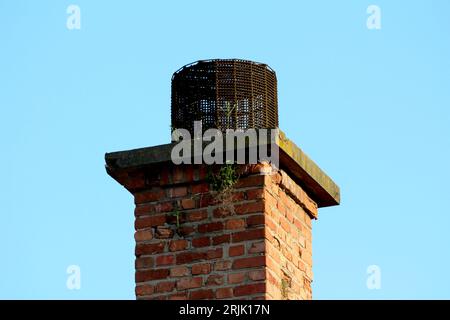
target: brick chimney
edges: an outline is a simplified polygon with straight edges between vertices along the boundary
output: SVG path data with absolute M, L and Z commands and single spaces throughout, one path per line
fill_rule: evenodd
M 217 190 L 211 177 L 216 177 L 222 165 L 190 164 L 174 164 L 172 154 L 174 143 L 133 150 L 109 153 L 105 156 L 107 173 L 134 195 L 135 235 L 136 298 L 144 299 L 312 299 L 312 220 L 317 219 L 319 207 L 339 205 L 340 195 L 338 186 L 281 131 L 277 131 L 275 139 L 269 143 L 277 148 L 279 155 L 277 166 L 266 162 L 234 164 L 236 179 L 226 193 Z M 278 126 L 278 114 L 275 121 L 270 124 L 270 112 L 277 112 L 276 89 L 267 91 L 267 75 L 264 75 L 265 83 L 261 97 L 268 93 L 276 97 L 271 100 L 265 97 L 266 105 L 265 123 L 256 119 L 259 113 L 254 115 L 242 113 L 244 104 L 249 112 L 256 109 L 257 80 L 253 75 L 264 74 L 266 66 L 240 60 L 211 60 L 213 80 L 210 101 L 202 93 L 200 106 L 209 105 L 207 109 L 217 118 L 212 127 L 228 128 L 239 123 L 247 128 L 263 123 L 257 128 L 269 128 Z M 234 100 L 237 109 L 232 120 L 224 118 L 220 113 L 219 94 L 225 92 L 220 86 L 221 70 L 233 75 L 234 83 L 229 90 L 238 90 L 242 95 L 225 93 Z M 186 113 L 180 112 L 186 99 L 174 100 L 174 96 L 192 95 L 192 93 L 174 92 L 174 82 L 183 90 L 195 90 L 195 86 L 179 85 L 181 80 L 176 78 L 177 72 L 172 80 L 172 125 L 181 126 Z M 207 124 L 205 118 L 198 118 L 191 109 L 187 121 L 199 120 Z M 249 100 L 240 86 L 256 86 L 249 89 Z M 202 65 L 201 72 L 207 68 L 201 62 L 196 64 L 193 71 L 198 73 L 198 64 Z M 238 82 L 247 75 L 252 77 L 251 81 Z M 239 70 L 239 63 L 244 63 L 244 70 Z M 196 114 L 200 117 L 205 115 L 204 111 Z M 187 75 L 185 67 L 181 73 Z M 192 72 L 187 78 L 192 79 Z

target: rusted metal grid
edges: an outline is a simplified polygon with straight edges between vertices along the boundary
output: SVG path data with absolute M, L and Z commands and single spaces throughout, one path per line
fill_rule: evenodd
M 278 116 L 277 83 L 275 72 L 266 65 L 246 60 L 230 59 L 215 59 L 198 61 L 183 67 L 174 73 L 172 80 L 171 115 L 172 129 L 183 128 L 193 132 L 193 121 L 202 121 L 203 131 L 212 128 L 217 128 L 223 131 L 227 129 L 270 128 L 278 128 Z

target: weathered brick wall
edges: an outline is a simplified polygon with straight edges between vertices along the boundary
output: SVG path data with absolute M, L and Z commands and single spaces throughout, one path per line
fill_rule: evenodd
M 281 171 L 272 175 L 267 181 L 265 188 L 265 220 L 266 230 L 265 234 L 266 242 L 267 286 L 266 299 L 287 299 L 291 300 L 312 299 L 311 283 L 313 278 L 312 271 L 312 240 L 311 219 L 317 218 L 317 206 L 299 186 L 284 172 Z
M 276 172 L 266 165 L 242 165 L 239 169 L 241 176 L 230 196 L 219 200 L 216 192 L 211 190 L 206 178 L 208 166 L 187 166 L 166 166 L 127 174 L 125 186 L 134 194 L 135 201 L 136 279 L 136 295 L 138 299 L 310 299 L 312 274 L 311 249 L 311 219 L 317 215 L 317 206 L 298 185 L 293 182 L 283 171 Z

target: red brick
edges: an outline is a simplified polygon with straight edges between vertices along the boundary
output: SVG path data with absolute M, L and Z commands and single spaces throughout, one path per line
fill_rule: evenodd
M 282 252 L 282 253 L 287 260 L 292 262 L 292 254 L 290 250 L 291 249 L 284 249 Z
M 135 217 L 137 217 L 143 215 L 147 215 L 154 212 L 154 205 L 145 205 L 143 206 L 136 206 L 134 211 Z
M 195 261 L 202 260 L 206 259 L 207 257 L 206 253 L 200 252 L 185 252 L 177 254 L 176 259 L 176 264 L 187 264 Z
M 167 300 L 167 296 L 165 295 L 160 295 L 158 296 L 154 296 L 148 297 L 148 300 Z
M 174 233 L 173 231 L 170 227 L 164 226 L 157 226 L 155 234 L 155 237 L 159 239 L 165 239 L 172 238 Z
M 273 221 L 271 218 L 265 218 L 265 225 L 271 230 L 275 232 L 277 231 L 277 226 Z
M 260 189 L 255 189 L 247 190 L 246 193 L 247 200 L 251 200 L 262 199 L 264 195 L 264 189 L 258 188 Z
M 148 186 L 145 178 L 141 173 L 139 176 L 132 176 L 128 177 L 124 183 L 124 187 L 129 190 L 132 191 L 136 191 L 140 189 L 142 189 Z
M 192 246 L 197 248 L 200 247 L 204 247 L 209 246 L 211 242 L 209 237 L 202 237 L 198 238 L 192 239 Z
M 200 264 L 196 264 L 192 266 L 192 272 L 191 270 L 192 275 L 206 274 L 210 273 L 211 269 L 211 265 L 206 263 L 202 263 Z
M 280 173 L 279 172 L 277 173 L 272 175 L 271 177 L 272 183 L 277 184 L 275 185 L 279 185 L 281 183 L 282 179 L 282 177 Z
M 174 290 L 175 286 L 175 282 L 171 281 L 163 281 L 165 282 L 161 282 L 156 285 L 156 290 L 155 290 L 157 293 L 170 292 Z
M 208 174 L 208 171 L 206 166 L 200 166 L 202 167 L 198 168 L 198 178 L 199 180 L 203 180 L 207 178 Z
M 184 209 L 191 209 L 195 208 L 196 204 L 195 205 L 195 200 L 193 199 L 182 199 L 181 202 L 181 207 Z
M 141 258 L 136 258 L 135 263 L 135 268 L 137 269 L 141 269 L 150 268 L 154 266 L 154 258 L 152 257 L 139 257 Z
M 228 284 L 235 284 L 242 283 L 245 279 L 246 274 L 244 271 L 243 273 L 239 273 L 229 274 L 228 277 Z
M 188 246 L 188 241 L 183 239 L 179 240 L 174 240 L 170 241 L 169 246 L 169 250 L 172 251 L 172 252 L 185 250 Z
M 260 215 L 255 215 L 251 216 L 246 219 L 247 223 L 248 226 L 263 225 L 265 224 L 265 218 L 264 214 L 258 214 Z
M 231 210 L 231 208 L 225 207 L 220 207 L 213 210 L 213 216 L 216 218 L 221 218 L 225 217 L 230 216 L 233 214 Z
M 254 281 L 263 280 L 267 277 L 266 276 L 265 270 L 252 270 L 254 271 L 249 271 L 248 275 L 249 279 Z
M 169 171 L 167 167 L 161 169 L 159 177 L 160 181 L 160 185 L 166 185 L 170 183 L 169 176 Z
M 135 216 L 150 215 L 148 214 L 157 213 L 169 212 L 173 210 L 173 205 L 171 201 L 166 201 L 168 202 L 161 202 L 153 204 L 148 204 L 140 205 L 136 206 L 135 211 Z
M 161 225 L 164 225 L 166 221 L 166 216 L 164 215 L 156 215 L 152 216 L 147 216 L 135 219 L 135 228 L 136 230 L 148 228 Z
M 210 299 L 214 298 L 214 294 L 213 290 L 209 289 L 201 289 L 203 290 L 198 290 L 190 292 L 190 296 L 189 299 L 193 300 Z
M 168 190 L 168 196 L 172 198 L 174 198 L 183 197 L 187 195 L 187 187 L 183 186 L 184 187 L 175 187 Z
M 168 297 L 169 300 L 186 300 L 188 299 L 187 294 L 186 292 L 180 292 L 182 293 L 177 293 L 173 294 Z
M 223 249 L 221 248 L 215 248 L 217 249 L 208 250 L 206 253 L 207 260 L 208 259 L 215 259 L 222 258 L 223 254 Z
M 164 198 L 164 194 L 165 195 L 163 190 L 159 188 L 155 188 L 148 191 L 141 192 L 134 195 L 135 200 L 135 204 L 139 204 L 149 202 L 153 202 L 161 199 Z
M 199 206 L 203 208 L 203 207 L 207 207 L 214 204 L 216 200 L 208 193 L 203 193 L 205 194 L 201 194 L 199 204 Z
M 178 224 L 178 226 L 186 222 L 186 216 L 185 212 L 182 212 L 177 211 L 167 214 L 166 219 L 166 223 L 173 225 L 174 225 L 175 228 Z
M 203 285 L 203 281 L 201 277 L 197 277 L 193 278 L 188 278 L 179 280 L 176 285 L 178 291 L 179 290 L 183 290 L 197 288 L 201 287 Z
M 208 217 L 207 211 L 205 210 L 195 210 L 197 211 L 188 212 L 186 215 L 186 217 L 187 221 L 191 222 L 204 220 L 205 219 Z
M 172 175 L 172 181 L 174 184 L 182 182 L 184 182 L 184 170 L 186 169 L 180 166 L 176 166 L 172 168 L 171 177 Z
M 137 271 L 135 275 L 136 281 L 137 282 L 142 282 L 155 280 L 164 279 L 169 275 L 169 269 L 156 269 L 154 270 L 149 270 Z
M 277 203 L 277 210 L 284 215 L 287 209 L 287 205 L 286 201 L 282 201 L 284 200 L 280 197 L 280 198 Z M 285 196 L 283 197 L 286 197 L 284 193 L 281 194 Z
M 184 176 L 185 182 L 193 182 L 194 180 L 194 168 L 191 166 L 185 166 L 184 169 L 185 178 Z
M 252 244 L 248 251 L 248 253 L 252 254 L 255 253 L 261 253 L 265 251 L 265 242 L 263 241 L 261 242 L 256 242 Z
M 253 257 L 236 259 L 233 263 L 232 268 L 234 269 L 253 268 L 251 267 L 265 266 L 266 262 L 266 260 L 265 256 L 256 256 L 258 257 Z
M 287 219 L 289 223 L 293 223 L 294 219 L 294 216 L 292 211 L 290 210 L 289 209 L 286 213 L 286 219 Z
M 157 266 L 166 265 L 170 265 L 174 263 L 175 261 L 175 256 L 173 255 L 162 255 L 164 256 L 160 256 L 156 257 L 156 264 Z
M 144 296 L 153 294 L 154 290 L 154 287 L 151 285 L 138 285 L 140 286 L 136 286 L 135 289 L 136 296 Z
M 191 186 L 191 190 L 192 194 L 194 194 L 205 193 L 209 191 L 209 185 L 206 183 L 202 183 L 200 184 L 196 184 Z
M 198 228 L 198 232 L 203 233 L 207 233 L 219 231 L 223 230 L 223 223 L 221 222 L 210 222 L 212 223 L 207 223 L 199 225 Z
M 222 235 L 216 236 L 212 238 L 213 245 L 218 245 L 224 243 L 229 243 L 230 241 L 230 235 L 228 234 L 224 234 Z
M 215 294 L 217 299 L 222 299 L 231 298 L 233 294 L 233 292 L 232 288 L 218 288 Z
M 207 286 L 211 286 L 222 285 L 224 282 L 224 276 L 222 275 L 211 275 L 209 276 L 208 277 L 206 283 Z
M 258 163 L 256 164 L 252 164 L 247 166 L 248 173 L 249 172 L 254 174 L 258 174 L 262 173 L 266 174 L 272 172 L 272 170 L 271 166 L 265 163 Z
M 153 237 L 152 230 L 141 230 L 135 232 L 134 237 L 136 242 L 149 241 L 153 239 Z
M 254 176 L 243 177 L 245 178 L 240 178 L 234 187 L 237 189 L 239 188 L 243 188 L 257 186 L 262 186 L 264 183 L 264 175 L 252 175 Z
M 179 277 L 186 276 L 189 274 L 189 270 L 187 267 L 183 266 L 181 266 L 177 267 L 171 268 L 170 272 L 170 276 L 173 277 Z
M 235 205 L 234 208 L 234 212 L 239 215 L 247 214 L 251 213 L 264 212 L 264 203 L 261 201 L 256 201 L 258 202 L 253 202 Z
M 228 270 L 230 269 L 232 264 L 231 261 L 219 261 L 215 263 L 214 270 L 217 271 L 223 271 Z
M 159 243 L 145 244 L 147 243 L 141 244 L 137 244 L 135 248 L 135 255 L 138 256 L 146 254 L 154 254 L 161 253 L 164 251 L 165 247 L 165 242 L 157 242 Z
M 316 220 L 317 218 L 317 210 L 313 216 L 315 217 L 313 218 L 312 218 L 308 215 L 305 216 L 305 223 L 310 230 L 312 227 L 312 221 L 313 219 Z
M 265 283 L 258 283 L 254 284 L 250 284 L 239 286 L 234 288 L 233 292 L 235 297 L 252 295 L 258 293 L 264 293 L 266 288 L 266 287 Z
M 238 242 L 250 240 L 260 239 L 264 238 L 265 232 L 263 228 L 259 229 L 256 229 L 243 231 L 232 234 L 232 242 Z
M 245 220 L 243 219 L 230 219 L 232 220 L 227 220 L 225 224 L 225 229 L 241 229 L 245 227 Z
M 239 256 L 243 255 L 245 250 L 245 246 L 243 245 L 236 245 L 238 246 L 233 246 L 229 248 L 229 255 L 230 257 Z
M 181 236 L 185 237 L 190 235 L 195 232 L 195 228 L 191 226 L 182 226 L 177 229 L 177 233 Z
M 287 232 L 288 233 L 292 232 L 291 231 L 291 225 L 284 217 L 280 219 L 280 224 L 283 230 Z
M 245 200 L 245 192 L 234 192 L 231 197 L 231 199 L 233 202 L 237 202 Z
M 169 212 L 173 210 L 173 203 L 170 201 L 166 201 L 168 202 L 160 202 L 155 205 L 155 212 L 158 213 L 165 212 Z

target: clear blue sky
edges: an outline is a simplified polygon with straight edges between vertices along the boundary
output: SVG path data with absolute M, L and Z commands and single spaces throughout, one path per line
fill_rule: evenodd
M 383 298 L 450 298 L 450 210 L 447 201 L 450 195 L 450 1 L 434 1 L 260 1 L 32 1 L 0 0 L 0 177 L 0 298 L 51 298 L 64 299 L 95 298 L 134 299 L 134 277 L 133 202 L 130 194 L 105 173 L 103 153 L 170 142 L 170 79 L 173 72 L 183 65 L 199 59 L 216 58 L 242 58 L 268 63 L 278 74 L 280 127 L 341 186 L 342 205 L 321 210 L 313 226 L 314 294 L 315 299 L 336 298 L 376 299 Z M 66 267 L 73 264 L 81 267 L 81 290 L 66 289 Z M 368 30 L 366 9 L 371 3 L 381 7 L 381 30 Z M 81 8 L 81 30 L 68 30 L 66 9 L 72 3 Z M 374 264 L 381 268 L 381 290 L 368 290 L 366 268 Z

